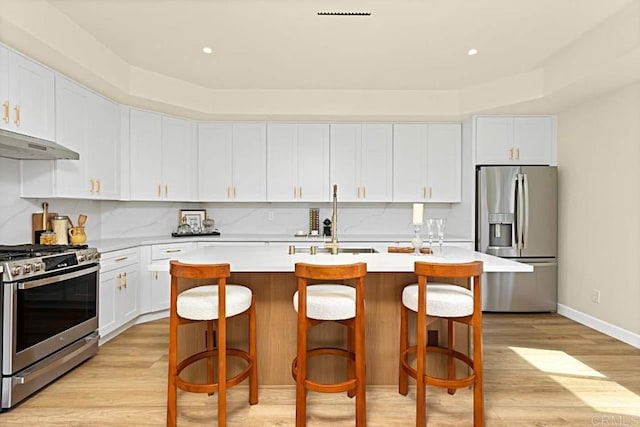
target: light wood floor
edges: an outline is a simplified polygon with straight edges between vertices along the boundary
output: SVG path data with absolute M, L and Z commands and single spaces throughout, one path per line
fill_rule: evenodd
M 486 426 L 551 426 L 640 425 L 640 351 L 558 315 L 494 315 L 485 315 L 484 335 L 486 416 Z M 103 346 L 95 357 L 11 410 L 0 415 L 0 426 L 163 426 L 165 421 L 167 322 L 163 320 L 134 327 Z M 229 391 L 229 426 L 294 426 L 294 389 L 290 387 L 260 387 L 260 404 L 249 407 L 247 388 L 239 386 Z M 395 387 L 371 387 L 367 389 L 368 426 L 411 426 L 414 422 L 414 390 L 406 397 L 400 396 Z M 428 388 L 428 426 L 472 426 L 471 391 L 462 389 L 452 397 L 441 390 Z M 354 426 L 353 401 L 342 395 L 321 395 L 309 393 L 309 426 Z M 188 395 L 179 391 L 179 426 L 216 425 L 216 396 Z

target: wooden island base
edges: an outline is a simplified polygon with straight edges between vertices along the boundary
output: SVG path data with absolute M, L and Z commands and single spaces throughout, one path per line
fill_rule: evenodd
M 291 273 L 253 272 L 249 273 L 233 273 L 227 283 L 242 284 L 252 289 L 255 296 L 257 313 L 258 381 L 260 385 L 295 385 L 291 373 L 291 364 L 296 352 L 296 313 L 291 302 L 297 287 L 296 277 Z M 400 314 L 401 294 L 405 285 L 418 281 L 412 273 L 386 273 L 369 273 L 366 278 L 365 304 L 366 308 L 366 364 L 368 385 L 396 385 L 398 381 Z M 309 361 L 309 374 L 314 380 L 328 382 L 344 377 L 346 365 L 342 357 L 318 357 Z M 333 323 L 326 323 L 311 329 L 309 337 L 310 347 L 331 345 L 346 346 L 346 327 Z M 179 358 L 205 348 L 205 322 L 179 327 Z M 228 321 L 228 345 L 232 347 L 247 348 L 248 324 L 247 316 L 239 316 Z M 428 358 L 428 372 L 442 375 L 446 366 L 443 358 L 430 354 Z M 456 349 L 468 355 L 468 333 L 464 326 L 457 328 Z M 440 344 L 446 344 L 446 326 L 438 319 L 429 325 L 429 330 L 437 331 Z M 190 379 L 203 378 L 204 363 L 187 368 L 182 376 Z M 241 361 L 228 360 L 230 376 L 241 366 Z M 415 316 L 409 316 L 410 336 L 415 336 Z M 182 290 L 192 285 L 185 280 L 179 284 Z M 459 365 L 460 373 L 466 372 L 464 365 Z

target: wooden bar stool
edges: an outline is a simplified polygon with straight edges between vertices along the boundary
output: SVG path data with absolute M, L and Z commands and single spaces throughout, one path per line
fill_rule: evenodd
M 185 264 L 175 261 L 170 262 L 171 286 L 167 412 L 167 426 L 175 426 L 177 421 L 177 388 L 190 392 L 214 394 L 218 392 L 218 426 L 226 426 L 226 389 L 235 386 L 246 378 L 250 377 L 249 402 L 252 406 L 258 402 L 256 345 L 255 306 L 254 296 L 249 288 L 243 286 L 225 283 L 230 274 L 230 264 Z M 178 326 L 199 321 L 207 321 L 207 349 L 177 361 L 178 337 Z M 226 347 L 226 319 L 242 314 L 249 314 L 249 351 Z M 207 383 L 190 382 L 181 378 L 180 373 L 188 366 L 201 359 L 207 359 Z M 234 377 L 227 379 L 227 356 L 239 357 L 247 361 L 247 366 Z M 178 294 L 178 279 L 195 279 L 196 285 Z M 214 347 L 214 322 L 217 322 L 218 345 Z M 217 368 L 217 383 L 214 377 L 214 359 L 218 359 Z M 210 284 L 211 280 L 216 280 L 218 284 Z
M 474 426 L 482 426 L 484 419 L 482 344 L 481 275 L 483 271 L 483 264 L 480 260 L 468 263 L 447 264 L 416 262 L 413 270 L 418 277 L 418 283 L 409 285 L 404 288 L 402 295 L 400 345 L 399 393 L 404 395 L 408 393 L 408 375 L 415 379 L 417 384 L 416 397 L 416 426 L 424 427 L 426 420 L 426 397 L 425 388 L 427 384 L 448 389 L 449 394 L 453 394 L 456 389 L 473 385 Z M 425 341 L 427 316 L 447 319 L 448 347 L 428 346 Z M 473 329 L 473 359 L 454 349 L 454 322 L 464 323 Z M 427 375 L 424 348 L 428 352 L 435 352 L 447 355 L 447 379 Z M 408 309 L 417 313 L 416 346 L 408 347 L 407 317 Z M 472 279 L 472 291 L 460 285 L 440 283 L 428 283 L 428 278 L 463 278 Z M 463 378 L 455 378 L 455 359 L 462 361 L 471 368 L 471 374 Z M 417 353 L 416 369 L 412 368 L 408 361 L 408 353 Z
M 364 300 L 364 279 L 367 273 L 366 263 L 358 263 L 347 265 L 316 265 L 297 263 L 295 269 L 298 285 L 298 289 L 293 298 L 294 309 L 298 312 L 297 333 L 297 355 L 292 364 L 292 374 L 296 382 L 296 427 L 306 426 L 306 398 L 307 390 L 325 393 L 347 392 L 350 397 L 356 397 L 356 426 L 366 426 L 366 407 L 365 392 L 366 386 L 365 363 L 365 323 Z M 321 383 L 307 379 L 307 358 L 319 355 L 334 355 L 347 357 L 347 380 L 336 383 Z M 347 349 L 331 347 L 323 347 L 308 349 L 307 338 L 309 328 L 326 321 L 332 321 L 348 326 Z M 308 281 L 353 281 L 353 286 L 345 284 L 309 284 Z

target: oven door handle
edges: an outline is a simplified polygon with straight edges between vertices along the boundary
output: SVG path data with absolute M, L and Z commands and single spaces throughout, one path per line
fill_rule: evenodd
M 30 281 L 26 281 L 18 283 L 18 290 L 24 290 L 38 287 L 48 285 L 75 278 L 90 274 L 99 271 L 100 267 L 99 265 L 95 265 L 90 267 L 68 273 Z
M 95 333 L 86 337 L 81 341 L 69 347 L 66 354 L 48 365 L 44 368 L 38 369 L 36 364 L 33 370 L 27 369 L 22 371 L 20 375 L 16 375 L 12 377 L 12 382 L 15 384 L 25 384 L 51 372 L 55 370 L 77 357 L 81 355 L 94 345 L 97 345 L 98 337 L 97 333 Z

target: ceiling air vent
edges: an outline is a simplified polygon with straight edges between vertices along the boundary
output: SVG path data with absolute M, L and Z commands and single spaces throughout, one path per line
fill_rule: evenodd
M 333 12 L 323 11 L 325 12 L 317 12 L 318 17 L 319 16 L 370 16 L 372 12 L 359 12 L 355 11 L 349 12 L 341 12 L 337 11 Z

